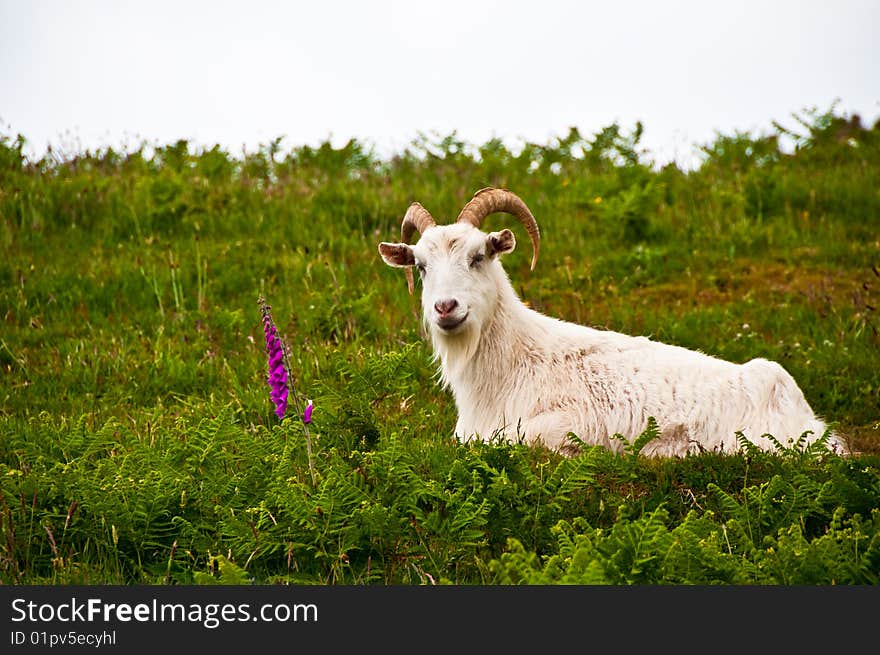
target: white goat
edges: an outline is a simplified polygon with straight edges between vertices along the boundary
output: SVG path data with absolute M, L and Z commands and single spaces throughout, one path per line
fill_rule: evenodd
M 769 433 L 783 443 L 811 430 L 806 440 L 810 443 L 825 433 L 826 425 L 815 416 L 794 380 L 779 364 L 760 358 L 738 365 L 681 347 L 553 319 L 527 307 L 519 300 L 498 257 L 515 249 L 515 237 L 509 229 L 487 234 L 479 229 L 484 218 L 495 211 L 514 215 L 524 224 L 533 245 L 532 269 L 537 261 L 540 239 L 538 226 L 528 207 L 513 193 L 499 189 L 482 189 L 462 210 L 456 223 L 440 226 L 420 204 L 413 202 L 403 219 L 400 243 L 379 243 L 379 252 L 387 265 L 406 268 L 409 291 L 413 292 L 412 266 L 422 275 L 422 313 L 440 366 L 441 380 L 453 393 L 458 411 L 457 438 L 523 437 L 530 442 L 541 440 L 548 447 L 570 453 L 572 432 L 588 444 L 599 444 L 618 452 L 624 446 L 615 433 L 632 440 L 646 428 L 649 417 L 655 417 L 661 434 L 641 452 L 656 455 L 681 455 L 698 450 L 739 450 L 736 431 L 761 448 L 772 451 L 774 444 L 764 435 Z M 828 447 L 843 451 L 845 445 L 836 437 L 829 438 Z M 408 245 L 415 229 L 422 234 L 416 245 Z

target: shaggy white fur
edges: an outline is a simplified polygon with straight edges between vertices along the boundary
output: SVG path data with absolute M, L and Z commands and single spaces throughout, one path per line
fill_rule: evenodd
M 519 300 L 497 256 L 513 250 L 516 241 L 509 230 L 487 234 L 472 225 L 458 223 L 427 228 L 415 245 L 382 243 L 379 250 L 389 266 L 416 266 L 422 276 L 422 313 L 439 365 L 442 383 L 452 391 L 459 414 L 454 433 L 461 439 L 504 437 L 538 441 L 565 452 L 570 448 L 569 432 L 586 442 L 619 451 L 624 446 L 615 433 L 634 440 L 646 427 L 649 417 L 655 417 L 662 435 L 641 451 L 648 455 L 677 456 L 703 449 L 729 452 L 740 450 L 736 431 L 764 450 L 774 449 L 768 433 L 784 444 L 808 431 L 807 443 L 824 434 L 827 426 L 815 416 L 793 378 L 777 363 L 762 359 L 736 364 L 680 347 L 557 320 L 530 309 Z M 844 442 L 832 435 L 828 447 L 845 452 Z

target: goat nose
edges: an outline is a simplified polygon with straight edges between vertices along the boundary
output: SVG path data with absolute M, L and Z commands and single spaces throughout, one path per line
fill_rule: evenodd
M 434 307 L 437 312 L 440 316 L 446 315 L 453 311 L 458 305 L 457 300 L 453 299 L 448 299 L 435 302 Z

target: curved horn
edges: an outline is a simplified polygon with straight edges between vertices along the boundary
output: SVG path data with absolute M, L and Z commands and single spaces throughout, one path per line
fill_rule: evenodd
M 483 220 L 490 214 L 497 212 L 508 213 L 518 218 L 526 229 L 531 240 L 533 253 L 531 263 L 531 270 L 535 268 L 538 256 L 540 243 L 540 233 L 536 220 L 524 202 L 516 195 L 504 189 L 484 188 L 477 192 L 474 196 L 464 207 L 457 218 L 457 222 L 467 222 L 480 229 Z
M 408 209 L 403 219 L 401 227 L 401 239 L 403 243 L 408 243 L 416 229 L 421 233 L 437 224 L 429 212 L 417 202 L 413 202 Z M 409 293 L 412 294 L 414 290 L 414 281 L 411 267 L 407 267 L 405 270 Z

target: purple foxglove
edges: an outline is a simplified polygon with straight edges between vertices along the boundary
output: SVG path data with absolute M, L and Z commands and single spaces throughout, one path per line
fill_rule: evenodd
M 268 357 L 268 368 L 269 374 L 267 380 L 271 390 L 270 397 L 275 407 L 275 412 L 280 421 L 284 417 L 288 404 L 288 397 L 290 396 L 296 412 L 300 412 L 300 405 L 293 377 L 291 373 L 285 346 L 278 332 L 271 315 L 271 307 L 266 303 L 264 298 L 260 297 L 259 302 Z M 302 414 L 303 426 L 306 443 L 309 469 L 313 486 L 317 486 L 317 476 L 313 460 L 311 439 L 309 429 L 309 424 L 312 418 L 313 406 L 312 400 L 308 400 L 305 409 Z
M 263 327 L 266 344 L 266 351 L 268 355 L 268 368 L 269 372 L 268 381 L 270 388 L 270 398 L 275 406 L 275 413 L 279 419 L 283 419 L 287 406 L 289 392 L 288 385 L 288 372 L 285 364 L 284 345 L 279 335 L 271 315 L 271 308 L 264 300 L 260 299 Z

